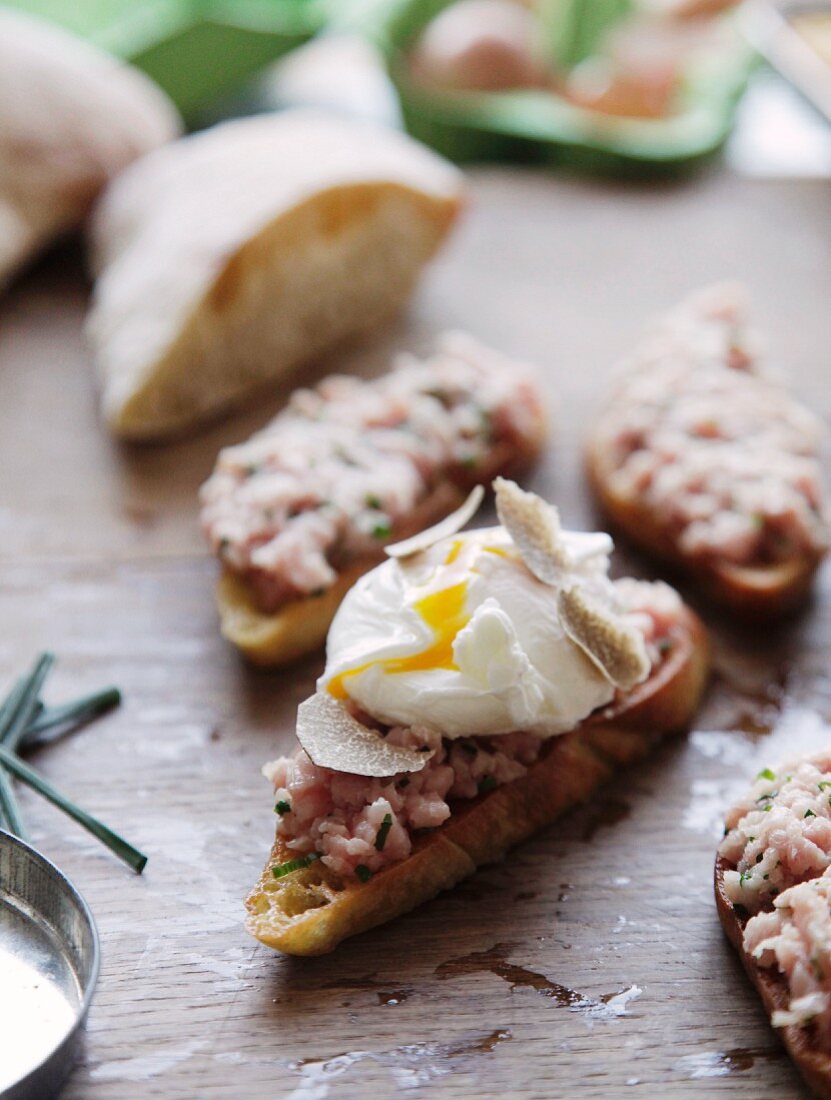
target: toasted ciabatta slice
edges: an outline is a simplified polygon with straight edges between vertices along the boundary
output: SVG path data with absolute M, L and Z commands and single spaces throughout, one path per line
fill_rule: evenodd
M 804 600 L 829 543 L 819 456 L 826 435 L 821 423 L 777 382 L 761 373 L 752 343 L 743 331 L 745 303 L 739 288 L 719 285 L 692 296 L 664 319 L 619 370 L 604 407 L 591 433 L 586 451 L 587 474 L 593 491 L 612 523 L 644 550 L 686 572 L 712 599 L 751 620 L 784 614 Z
M 454 802 L 450 818 L 441 826 L 419 836 L 409 857 L 384 869 L 364 883 L 346 883 L 318 861 L 278 880 L 271 869 L 294 855 L 278 840 L 259 882 L 247 900 L 249 932 L 268 946 L 294 955 L 318 955 L 332 950 L 344 939 L 378 925 L 408 911 L 472 874 L 478 866 L 499 860 L 505 852 L 581 802 L 618 769 L 642 757 L 665 735 L 685 728 L 696 711 L 706 680 L 709 662 L 706 635 L 697 617 L 684 607 L 671 631 L 669 653 L 654 669 L 649 679 L 634 689 L 623 702 L 600 711 L 568 733 L 550 739 L 525 775 L 475 798 Z
M 339 344 L 369 332 L 400 309 L 412 291 L 419 272 L 441 244 L 461 208 L 463 189 L 459 171 L 408 137 L 369 124 L 309 111 L 290 111 L 221 123 L 142 160 L 107 189 L 93 218 L 93 261 L 97 277 L 88 329 L 102 383 L 104 416 L 115 435 L 147 441 L 190 429 Z
M 253 664 L 263 667 L 281 667 L 321 648 L 332 620 L 345 594 L 359 578 L 377 565 L 383 558 L 383 546 L 376 551 L 354 560 L 341 571 L 333 585 L 321 594 L 305 596 L 290 600 L 277 611 L 267 612 L 258 607 L 256 595 L 243 578 L 225 569 L 218 582 L 216 594 L 221 633 Z M 446 483 L 439 486 L 399 524 L 390 530 L 390 538 L 405 539 L 432 525 L 462 505 L 467 494 L 456 484 Z M 499 473 L 519 473 L 531 465 L 538 452 L 536 446 L 521 456 L 510 455 L 507 448 L 501 448 L 481 471 L 482 481 L 486 483 Z
M 224 567 L 217 591 L 222 633 L 251 663 L 276 668 L 319 648 L 343 596 L 356 580 L 380 562 L 387 543 L 408 538 L 439 521 L 460 506 L 474 485 L 490 482 L 497 474 L 517 474 L 533 465 L 547 436 L 547 418 L 533 372 L 457 333 L 441 338 L 436 354 L 421 362 L 406 359 L 391 372 L 372 382 L 332 377 L 313 390 L 300 392 L 270 426 L 247 443 L 221 453 L 215 473 L 202 491 L 204 528 Z M 319 527 L 295 544 L 293 531 L 307 522 L 327 525 L 318 538 Z M 326 518 L 321 518 L 320 502 L 325 501 Z M 418 436 L 410 429 L 416 419 Z
M 734 867 L 724 856 L 716 859 L 714 881 L 716 905 L 721 923 L 727 938 L 738 953 L 745 971 L 760 997 L 768 1016 L 772 1018 L 774 1013 L 787 1011 L 792 998 L 785 976 L 775 967 L 762 967 L 744 948 L 743 939 L 748 920 L 746 912 L 736 911 L 725 890 L 724 875 Z M 818 1046 L 810 1027 L 790 1025 L 776 1029 L 777 1033 L 806 1082 L 818 1097 L 831 1098 L 831 1055 Z
M 332 586 L 320 594 L 291 599 L 277 611 L 264 611 L 258 605 L 255 591 L 238 575 L 225 568 L 219 579 L 216 594 L 221 633 L 253 664 L 263 667 L 281 667 L 321 648 L 332 620 L 345 594 L 359 578 L 379 563 L 383 557 L 383 549 L 380 545 L 376 553 L 364 555 L 341 570 Z M 394 538 L 406 538 L 435 523 L 461 505 L 466 495 L 455 485 L 448 483 L 437 487 L 395 530 Z M 506 462 L 492 466 L 492 474 L 504 470 L 517 472 L 522 466 Z M 483 475 L 486 480 L 491 472 L 491 467 Z

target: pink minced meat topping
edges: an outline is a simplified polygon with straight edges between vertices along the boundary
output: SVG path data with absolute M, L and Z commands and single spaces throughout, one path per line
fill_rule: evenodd
M 365 877 L 409 856 L 415 831 L 441 826 L 451 815 L 451 802 L 470 798 L 523 776 L 539 755 L 545 742 L 537 736 L 521 731 L 485 738 L 442 739 L 441 735 L 424 727 L 393 727 L 386 735 L 388 742 L 435 751 L 421 771 L 380 779 L 355 775 L 316 766 L 301 747 L 290 757 L 282 757 L 265 766 L 264 774 L 274 784 L 278 836 L 297 857 L 316 853 L 327 867 L 343 877 Z M 651 661 L 656 665 L 666 654 L 681 605 L 678 595 L 665 584 L 627 580 L 615 582 L 629 621 L 643 631 Z
M 724 888 L 731 902 L 753 913 L 770 906 L 781 893 L 794 885 L 822 874 L 831 864 L 831 754 L 827 753 L 781 765 L 776 771 L 766 768 L 760 773 L 750 791 L 729 812 L 726 819 L 726 833 L 718 853 L 736 867 L 724 873 Z
M 599 444 L 611 469 L 611 487 L 615 493 L 649 507 L 686 555 L 712 557 L 742 565 L 773 563 L 802 552 L 815 553 L 825 549 L 828 538 L 819 458 L 826 434 L 822 423 L 761 368 L 753 337 L 746 332 L 744 296 L 740 288 L 719 285 L 692 296 L 664 318 L 620 368 L 598 427 Z
M 354 876 L 358 867 L 372 874 L 389 864 L 405 859 L 411 852 L 413 831 L 438 827 L 451 815 L 449 799 L 475 797 L 479 792 L 522 776 L 540 753 L 542 740 L 528 733 L 515 733 L 492 738 L 443 741 L 440 735 L 427 729 L 395 727 L 387 735 L 387 741 L 415 748 L 425 747 L 436 751 L 421 771 L 379 780 L 315 766 L 301 748 L 290 758 L 281 758 L 266 767 L 266 774 L 275 784 L 276 806 L 290 806 L 290 810 L 280 814 L 277 832 L 290 849 L 304 856 L 316 851 L 329 868 L 342 876 Z M 377 846 L 385 817 L 390 821 L 381 850 Z
M 777 897 L 772 911 L 758 914 L 748 921 L 744 933 L 743 946 L 759 965 L 766 968 L 775 966 L 786 979 L 790 996 L 789 1008 L 773 1013 L 772 1021 L 775 1027 L 812 1025 L 817 1040 L 822 1049 L 831 1051 L 831 876 L 827 870 L 822 876 L 792 887 Z
M 373 382 L 345 376 L 328 377 L 313 390 L 299 390 L 272 423 L 245 443 L 221 451 L 214 473 L 201 490 L 203 530 L 225 567 L 244 577 L 252 586 L 263 610 L 274 610 L 289 599 L 324 591 L 336 581 L 338 570 L 357 558 L 378 556 L 383 545 L 396 535 L 396 526 L 446 480 L 464 489 L 481 480 L 476 471 L 497 447 L 509 445 L 516 461 L 535 445 L 540 431 L 541 402 L 532 371 L 458 333 L 442 337 L 436 354 L 423 361 L 400 355 L 393 370 Z

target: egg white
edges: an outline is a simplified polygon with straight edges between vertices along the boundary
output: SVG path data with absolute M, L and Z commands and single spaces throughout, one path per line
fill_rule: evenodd
M 358 581 L 343 601 L 329 632 L 326 668 L 318 684 L 319 691 L 341 689 L 366 712 L 387 725 L 425 725 L 451 738 L 498 734 L 524 729 L 546 737 L 571 729 L 596 708 L 612 701 L 615 687 L 566 635 L 558 618 L 555 589 L 538 581 L 522 562 L 506 530 L 498 527 L 468 532 L 440 543 L 408 560 L 388 560 Z M 611 541 L 607 535 L 563 534 L 579 580 L 613 603 L 613 589 L 607 577 Z M 464 625 L 455 633 L 455 621 L 432 627 L 415 606 L 426 596 L 445 591 L 464 583 Z M 453 666 L 393 671 L 388 662 L 429 653 L 444 629 L 451 631 Z

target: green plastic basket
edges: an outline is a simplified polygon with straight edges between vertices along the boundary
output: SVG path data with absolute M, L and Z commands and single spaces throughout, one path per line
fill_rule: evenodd
M 11 0 L 12 5 L 29 13 L 48 18 L 137 66 L 155 80 L 169 95 L 186 119 L 193 116 L 211 101 L 234 90 L 268 64 L 310 39 L 325 24 L 326 10 L 323 0 L 75 0 Z
M 517 161 L 568 166 L 595 171 L 638 175 L 673 172 L 691 168 L 718 151 L 731 130 L 737 105 L 754 62 L 753 52 L 738 38 L 730 56 L 690 71 L 685 81 L 680 109 L 675 115 L 662 119 L 619 118 L 576 106 L 553 93 L 534 89 L 500 92 L 452 92 L 426 89 L 410 79 L 406 62 L 407 51 L 428 22 L 453 0 L 390 0 L 374 8 L 374 27 L 365 19 L 364 28 L 380 48 L 399 96 L 407 130 L 455 161 Z

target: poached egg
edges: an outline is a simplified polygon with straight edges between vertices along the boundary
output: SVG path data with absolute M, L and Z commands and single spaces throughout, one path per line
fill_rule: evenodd
M 502 734 L 521 729 L 546 737 L 566 732 L 615 696 L 615 686 L 567 635 L 558 616 L 556 590 L 536 579 L 524 563 L 508 532 L 502 526 L 460 533 L 408 558 L 391 558 L 360 579 L 344 599 L 328 634 L 326 669 L 318 682 L 318 690 L 357 704 L 367 714 L 388 725 L 425 726 L 451 738 Z M 569 576 L 614 611 L 618 607 L 608 570 L 612 542 L 608 535 L 561 532 L 571 565 Z

